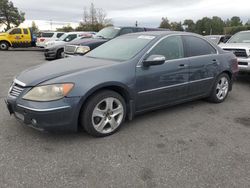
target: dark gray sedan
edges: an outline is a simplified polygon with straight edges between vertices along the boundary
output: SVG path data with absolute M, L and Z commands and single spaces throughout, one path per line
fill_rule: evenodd
M 51 130 L 55 129 L 70 130 L 76 130 L 81 126 L 90 134 L 94 136 L 106 136 L 112 134 L 118 130 L 126 118 L 132 120 L 136 114 L 201 98 L 206 98 L 215 103 L 220 103 L 225 100 L 232 89 L 233 81 L 238 71 L 237 61 L 233 53 L 226 52 L 202 37 L 191 33 L 173 32 L 151 32 L 147 33 L 139 33 L 122 36 L 110 41 L 90 52 L 85 57 L 77 57 L 50 62 L 27 70 L 18 75 L 10 88 L 6 102 L 10 113 L 25 123 L 39 130 Z

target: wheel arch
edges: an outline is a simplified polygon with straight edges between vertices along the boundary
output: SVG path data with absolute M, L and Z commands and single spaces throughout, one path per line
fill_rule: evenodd
M 227 74 L 229 76 L 230 80 L 230 86 L 229 90 L 231 91 L 232 89 L 233 75 L 233 73 L 231 71 L 227 70 L 223 71 L 220 75 L 223 74 Z
M 10 41 L 6 40 L 0 40 L 0 43 L 3 42 L 9 43 L 8 44 L 10 48 L 12 45 L 12 43 Z
M 80 118 L 82 111 L 84 108 L 84 106 L 88 100 L 90 100 L 91 97 L 97 93 L 100 92 L 104 90 L 110 90 L 116 92 L 121 95 L 124 99 L 126 104 L 127 112 L 126 116 L 130 118 L 131 120 L 134 115 L 134 98 L 132 93 L 131 93 L 129 88 L 125 85 L 121 83 L 115 82 L 109 82 L 97 86 L 88 91 L 82 98 L 79 106 L 78 121 L 78 126 L 79 124 Z

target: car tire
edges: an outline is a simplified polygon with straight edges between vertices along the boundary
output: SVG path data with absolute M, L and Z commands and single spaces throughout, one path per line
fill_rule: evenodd
M 109 90 L 104 90 L 100 92 L 99 92 L 91 97 L 90 98 L 84 106 L 84 107 L 81 113 L 81 119 L 80 117 L 81 123 L 80 121 L 81 125 L 86 132 L 92 136 L 97 137 L 103 137 L 108 136 L 113 134 L 120 129 L 122 124 L 124 121 L 126 117 L 126 104 L 124 99 L 121 95 L 116 92 Z
M 231 82 L 231 80 L 228 74 L 224 73 L 217 78 L 215 82 L 211 93 L 208 99 L 210 102 L 217 103 L 221 103 L 225 101 L 229 93 Z
M 57 51 L 56 58 L 56 59 L 60 59 L 64 57 L 63 53 L 64 55 L 64 49 L 60 49 Z
M 0 43 L 0 50 L 5 51 L 9 49 L 9 44 L 7 42 L 3 41 L 1 42 Z

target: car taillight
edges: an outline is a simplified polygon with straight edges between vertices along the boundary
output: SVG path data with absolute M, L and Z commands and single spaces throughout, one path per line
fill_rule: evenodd
M 42 38 L 41 37 L 40 42 L 44 42 L 45 40 L 46 39 Z
M 234 72 L 238 72 L 239 70 L 238 64 L 238 60 L 236 58 L 231 61 L 233 61 L 232 64 L 232 68 Z

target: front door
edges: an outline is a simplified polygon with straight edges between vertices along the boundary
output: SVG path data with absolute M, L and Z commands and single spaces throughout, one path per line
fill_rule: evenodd
M 187 95 L 188 84 L 189 76 L 189 63 L 188 59 L 185 59 L 184 56 L 183 44 L 181 36 L 168 36 L 162 40 L 151 50 L 147 56 L 148 57 L 151 55 L 161 55 L 165 56 L 166 60 L 165 64 L 161 65 L 146 67 L 142 65 L 137 66 L 136 71 L 136 76 L 137 78 L 136 83 L 137 91 L 136 110 L 140 111 L 143 109 L 149 109 L 153 107 L 161 106 L 183 100 Z
M 13 47 L 17 47 L 21 46 L 23 36 L 22 29 L 18 28 L 14 28 L 9 34 L 9 38 L 11 42 Z

